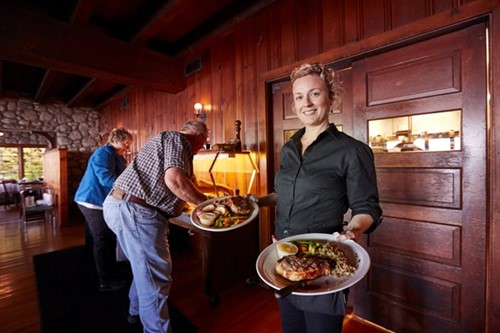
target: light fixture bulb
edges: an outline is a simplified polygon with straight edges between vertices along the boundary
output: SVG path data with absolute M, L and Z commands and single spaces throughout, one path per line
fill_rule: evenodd
M 203 106 L 202 105 L 201 103 L 195 103 L 194 105 L 194 109 L 199 112 L 200 111 L 201 111 Z

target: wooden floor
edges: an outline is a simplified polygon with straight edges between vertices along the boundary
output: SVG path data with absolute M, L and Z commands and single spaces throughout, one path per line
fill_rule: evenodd
M 84 244 L 84 230 L 81 224 L 60 229 L 47 223 L 33 223 L 23 227 L 19 222 L 19 213 L 14 207 L 6 210 L 2 207 L 0 211 L 0 333 L 40 333 L 36 286 L 32 261 L 32 255 Z M 221 303 L 215 307 L 210 306 L 207 298 L 202 291 L 200 259 L 188 250 L 174 250 L 173 257 L 174 282 L 171 292 L 171 300 L 198 328 L 200 333 L 225 333 L 242 332 L 275 333 L 280 331 L 279 317 L 277 304 L 272 290 L 259 286 L 249 286 L 243 282 L 219 295 Z M 352 315 L 348 315 L 345 320 L 344 333 L 355 333 L 388 332 Z

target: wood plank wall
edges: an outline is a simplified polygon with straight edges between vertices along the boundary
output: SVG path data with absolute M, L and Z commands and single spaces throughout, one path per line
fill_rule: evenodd
M 346 54 L 355 54 L 366 48 L 376 48 L 391 41 L 380 37 L 377 45 L 377 37 L 392 31 L 400 31 L 389 38 L 398 39 L 411 34 L 411 23 L 425 22 L 426 18 L 457 15 L 457 13 L 469 11 L 475 15 L 497 5 L 495 0 L 423 0 L 419 1 L 391 0 L 311 0 L 306 2 L 299 0 L 277 0 L 268 7 L 222 33 L 187 51 L 183 56 L 186 63 L 198 57 L 202 62 L 202 70 L 187 77 L 187 88 L 177 95 L 131 88 L 114 101 L 104 107 L 102 111 L 109 127 L 123 126 L 129 128 L 135 135 L 132 156 L 155 134 L 163 130 L 178 130 L 185 121 L 193 117 L 195 102 L 202 103 L 207 113 L 207 124 L 211 131 L 211 144 L 229 141 L 234 135 L 234 120 L 242 120 L 242 148 L 258 152 L 258 162 L 261 173 L 256 181 L 255 192 L 267 192 L 266 127 L 265 92 L 261 86 L 263 73 L 271 75 L 273 80 L 287 77 L 291 68 L 302 61 L 316 57 L 318 61 L 333 61 Z M 438 21 L 433 23 L 424 30 L 441 28 Z M 331 54 L 336 50 L 349 49 L 343 54 Z M 443 26 L 451 22 L 442 21 Z
M 492 2 L 481 0 L 426 0 L 409 2 L 404 0 L 311 0 L 306 2 L 299 0 L 281 0 L 273 3 L 266 9 L 259 12 L 223 33 L 188 51 L 184 56 L 186 62 L 199 57 L 202 61 L 202 70 L 189 76 L 186 90 L 176 95 L 140 89 L 130 89 L 114 101 L 104 107 L 102 111 L 109 127 L 124 126 L 132 130 L 136 136 L 133 151 L 137 150 L 156 133 L 162 130 L 178 130 L 184 121 L 193 117 L 195 102 L 203 103 L 208 115 L 207 123 L 211 129 L 212 143 L 225 142 L 234 137 L 234 120 L 242 120 L 242 140 L 245 149 L 258 150 L 261 143 L 265 122 L 263 110 L 258 110 L 259 106 L 257 92 L 259 75 L 309 58 L 330 50 L 340 48 L 443 12 L 448 12 L 472 2 Z M 128 107 L 120 107 L 124 98 L 128 101 Z

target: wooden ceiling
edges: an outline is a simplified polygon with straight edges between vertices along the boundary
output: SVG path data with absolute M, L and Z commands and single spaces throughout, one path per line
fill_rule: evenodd
M 132 86 L 150 88 L 172 93 L 181 92 L 185 87 L 185 65 L 180 58 L 186 50 L 270 4 L 273 0 L 3 0 L 0 3 L 0 97 L 27 98 L 39 103 L 62 103 L 70 107 L 90 107 L 98 109 L 126 88 Z

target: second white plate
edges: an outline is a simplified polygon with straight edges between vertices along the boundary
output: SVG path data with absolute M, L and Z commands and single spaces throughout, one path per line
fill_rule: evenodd
M 220 200 L 222 200 L 229 197 L 219 197 L 208 200 L 202 203 L 195 207 L 191 213 L 191 220 L 193 224 L 198 228 L 204 230 L 214 232 L 224 232 L 233 230 L 241 227 L 253 221 L 257 217 L 259 210 L 258 206 L 254 201 L 249 201 L 252 211 L 249 216 L 246 220 L 238 224 L 223 228 L 217 228 L 210 226 L 206 226 L 201 223 L 197 215 L 197 212 L 202 209 L 206 206 Z

